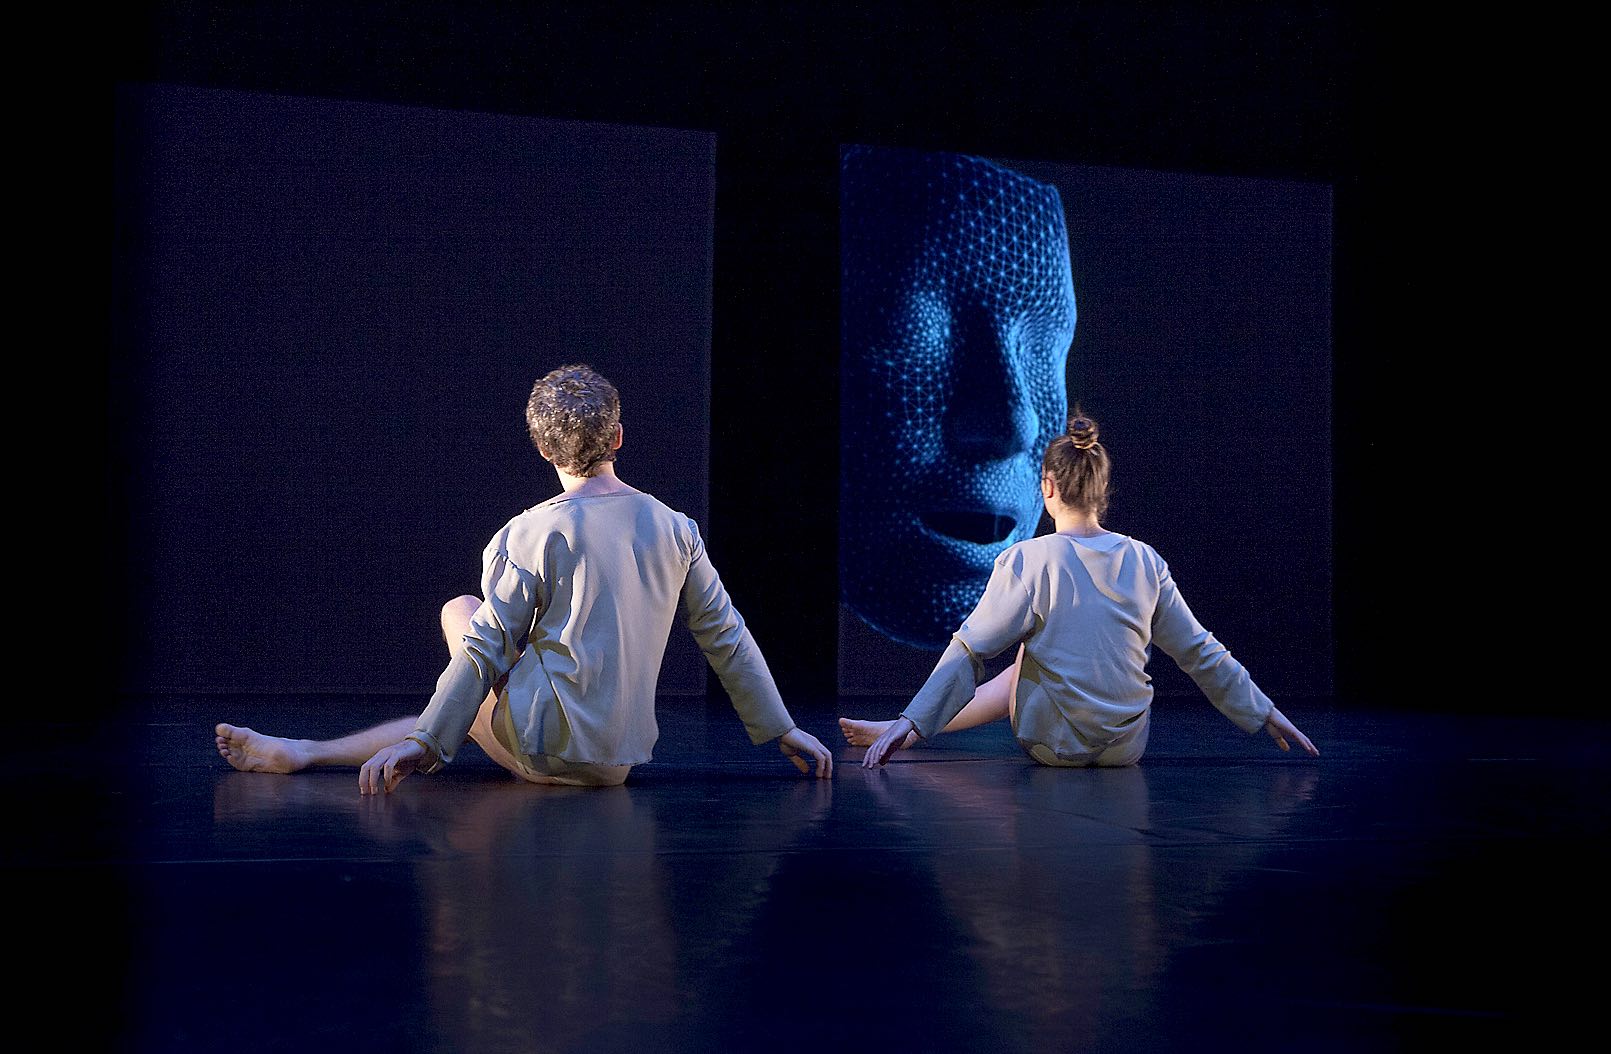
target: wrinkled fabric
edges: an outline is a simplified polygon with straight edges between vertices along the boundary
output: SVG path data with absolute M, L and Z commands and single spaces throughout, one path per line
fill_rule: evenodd
M 776 738 L 794 727 L 763 657 L 710 562 L 695 522 L 643 492 L 573 496 L 562 494 L 516 516 L 492 538 L 483 555 L 482 603 L 471 619 L 462 650 L 445 669 L 415 732 L 440 758 L 449 762 L 466 738 L 480 704 L 503 674 L 510 715 L 524 753 L 593 764 L 630 765 L 649 761 L 658 732 L 654 711 L 655 685 L 668 637 L 679 612 L 721 681 L 754 744 Z
M 983 597 L 954 636 L 931 675 L 904 712 L 924 738 L 939 732 L 970 700 L 984 672 L 982 662 L 1021 642 L 1026 648 L 1017 687 L 1014 732 L 1027 750 L 1039 745 L 1059 758 L 1080 759 L 1135 738 L 1154 694 L 1145 669 L 1149 647 L 1155 644 L 1181 666 L 1217 709 L 1245 732 L 1261 729 L 1273 705 L 1238 661 L 1195 619 L 1172 579 L 1167 564 L 1151 546 L 1126 536 L 1111 533 L 1086 539 L 1056 533 L 1016 544 L 997 558 Z

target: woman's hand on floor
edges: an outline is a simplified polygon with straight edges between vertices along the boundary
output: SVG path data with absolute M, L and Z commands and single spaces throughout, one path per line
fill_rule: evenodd
M 796 727 L 783 735 L 779 741 L 780 750 L 803 773 L 811 773 L 811 766 L 806 760 L 805 755 L 815 760 L 817 778 L 830 778 L 832 774 L 832 755 L 817 738 Z
M 362 766 L 359 776 L 360 793 L 364 795 L 378 794 L 382 792 L 390 793 L 404 777 L 413 772 L 426 760 L 427 751 L 420 743 L 411 739 L 406 739 L 379 751 Z
M 1318 756 L 1319 751 L 1313 744 L 1279 709 L 1272 707 L 1264 727 L 1282 751 L 1290 750 L 1289 741 L 1298 743 L 1310 756 Z
M 902 716 L 893 722 L 868 749 L 863 761 L 864 768 L 872 768 L 883 765 L 894 752 L 904 746 L 908 734 L 916 731 L 915 726 L 909 718 Z

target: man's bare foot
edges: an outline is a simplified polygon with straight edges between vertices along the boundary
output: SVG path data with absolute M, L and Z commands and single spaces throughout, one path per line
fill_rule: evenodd
M 846 718 L 840 718 L 838 723 L 847 742 L 852 746 L 865 748 L 872 745 L 887 729 L 893 725 L 895 721 L 865 721 Z M 909 748 L 920 738 L 914 733 L 909 732 L 901 749 Z
M 294 773 L 309 766 L 310 760 L 302 742 L 257 733 L 248 728 L 221 723 L 215 727 L 217 749 L 221 756 L 234 768 L 242 772 Z

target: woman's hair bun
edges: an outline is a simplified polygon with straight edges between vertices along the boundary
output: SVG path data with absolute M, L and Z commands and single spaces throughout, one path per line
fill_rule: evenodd
M 1096 422 L 1076 409 L 1075 414 L 1070 417 L 1067 432 L 1073 444 L 1077 449 L 1088 450 L 1096 446 L 1098 442 L 1099 432 Z

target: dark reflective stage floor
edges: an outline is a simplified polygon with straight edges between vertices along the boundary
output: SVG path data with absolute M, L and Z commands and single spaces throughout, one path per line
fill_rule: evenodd
M 1500 1042 L 1583 1011 L 1575 995 L 1589 980 L 1560 953 L 1603 936 L 1601 876 L 1588 862 L 1607 834 L 1605 724 L 1529 722 L 1352 712 L 1282 700 L 1324 753 L 1318 761 L 1278 753 L 1265 737 L 1244 737 L 1200 700 L 1159 700 L 1147 759 L 1134 770 L 1046 770 L 1020 755 L 1005 726 L 961 734 L 874 773 L 851 763 L 848 749 L 831 784 L 800 777 L 771 749 L 750 748 L 730 713 L 699 701 L 665 700 L 658 757 L 618 790 L 537 789 L 507 778 L 472 747 L 449 773 L 409 779 L 391 799 L 360 799 L 351 771 L 281 777 L 232 773 L 211 748 L 212 720 L 325 735 L 392 714 L 395 701 L 244 698 L 138 700 L 127 711 L 136 764 L 125 781 L 102 784 L 50 760 L 11 773 L 115 808 L 118 822 L 55 837 L 42 819 L 24 866 L 39 874 L 113 870 L 129 909 L 122 1038 L 143 1050 L 723 1051 L 889 1047 L 902 1050 L 1419 1049 L 1429 1040 Z M 837 731 L 827 716 L 803 722 L 826 741 Z

